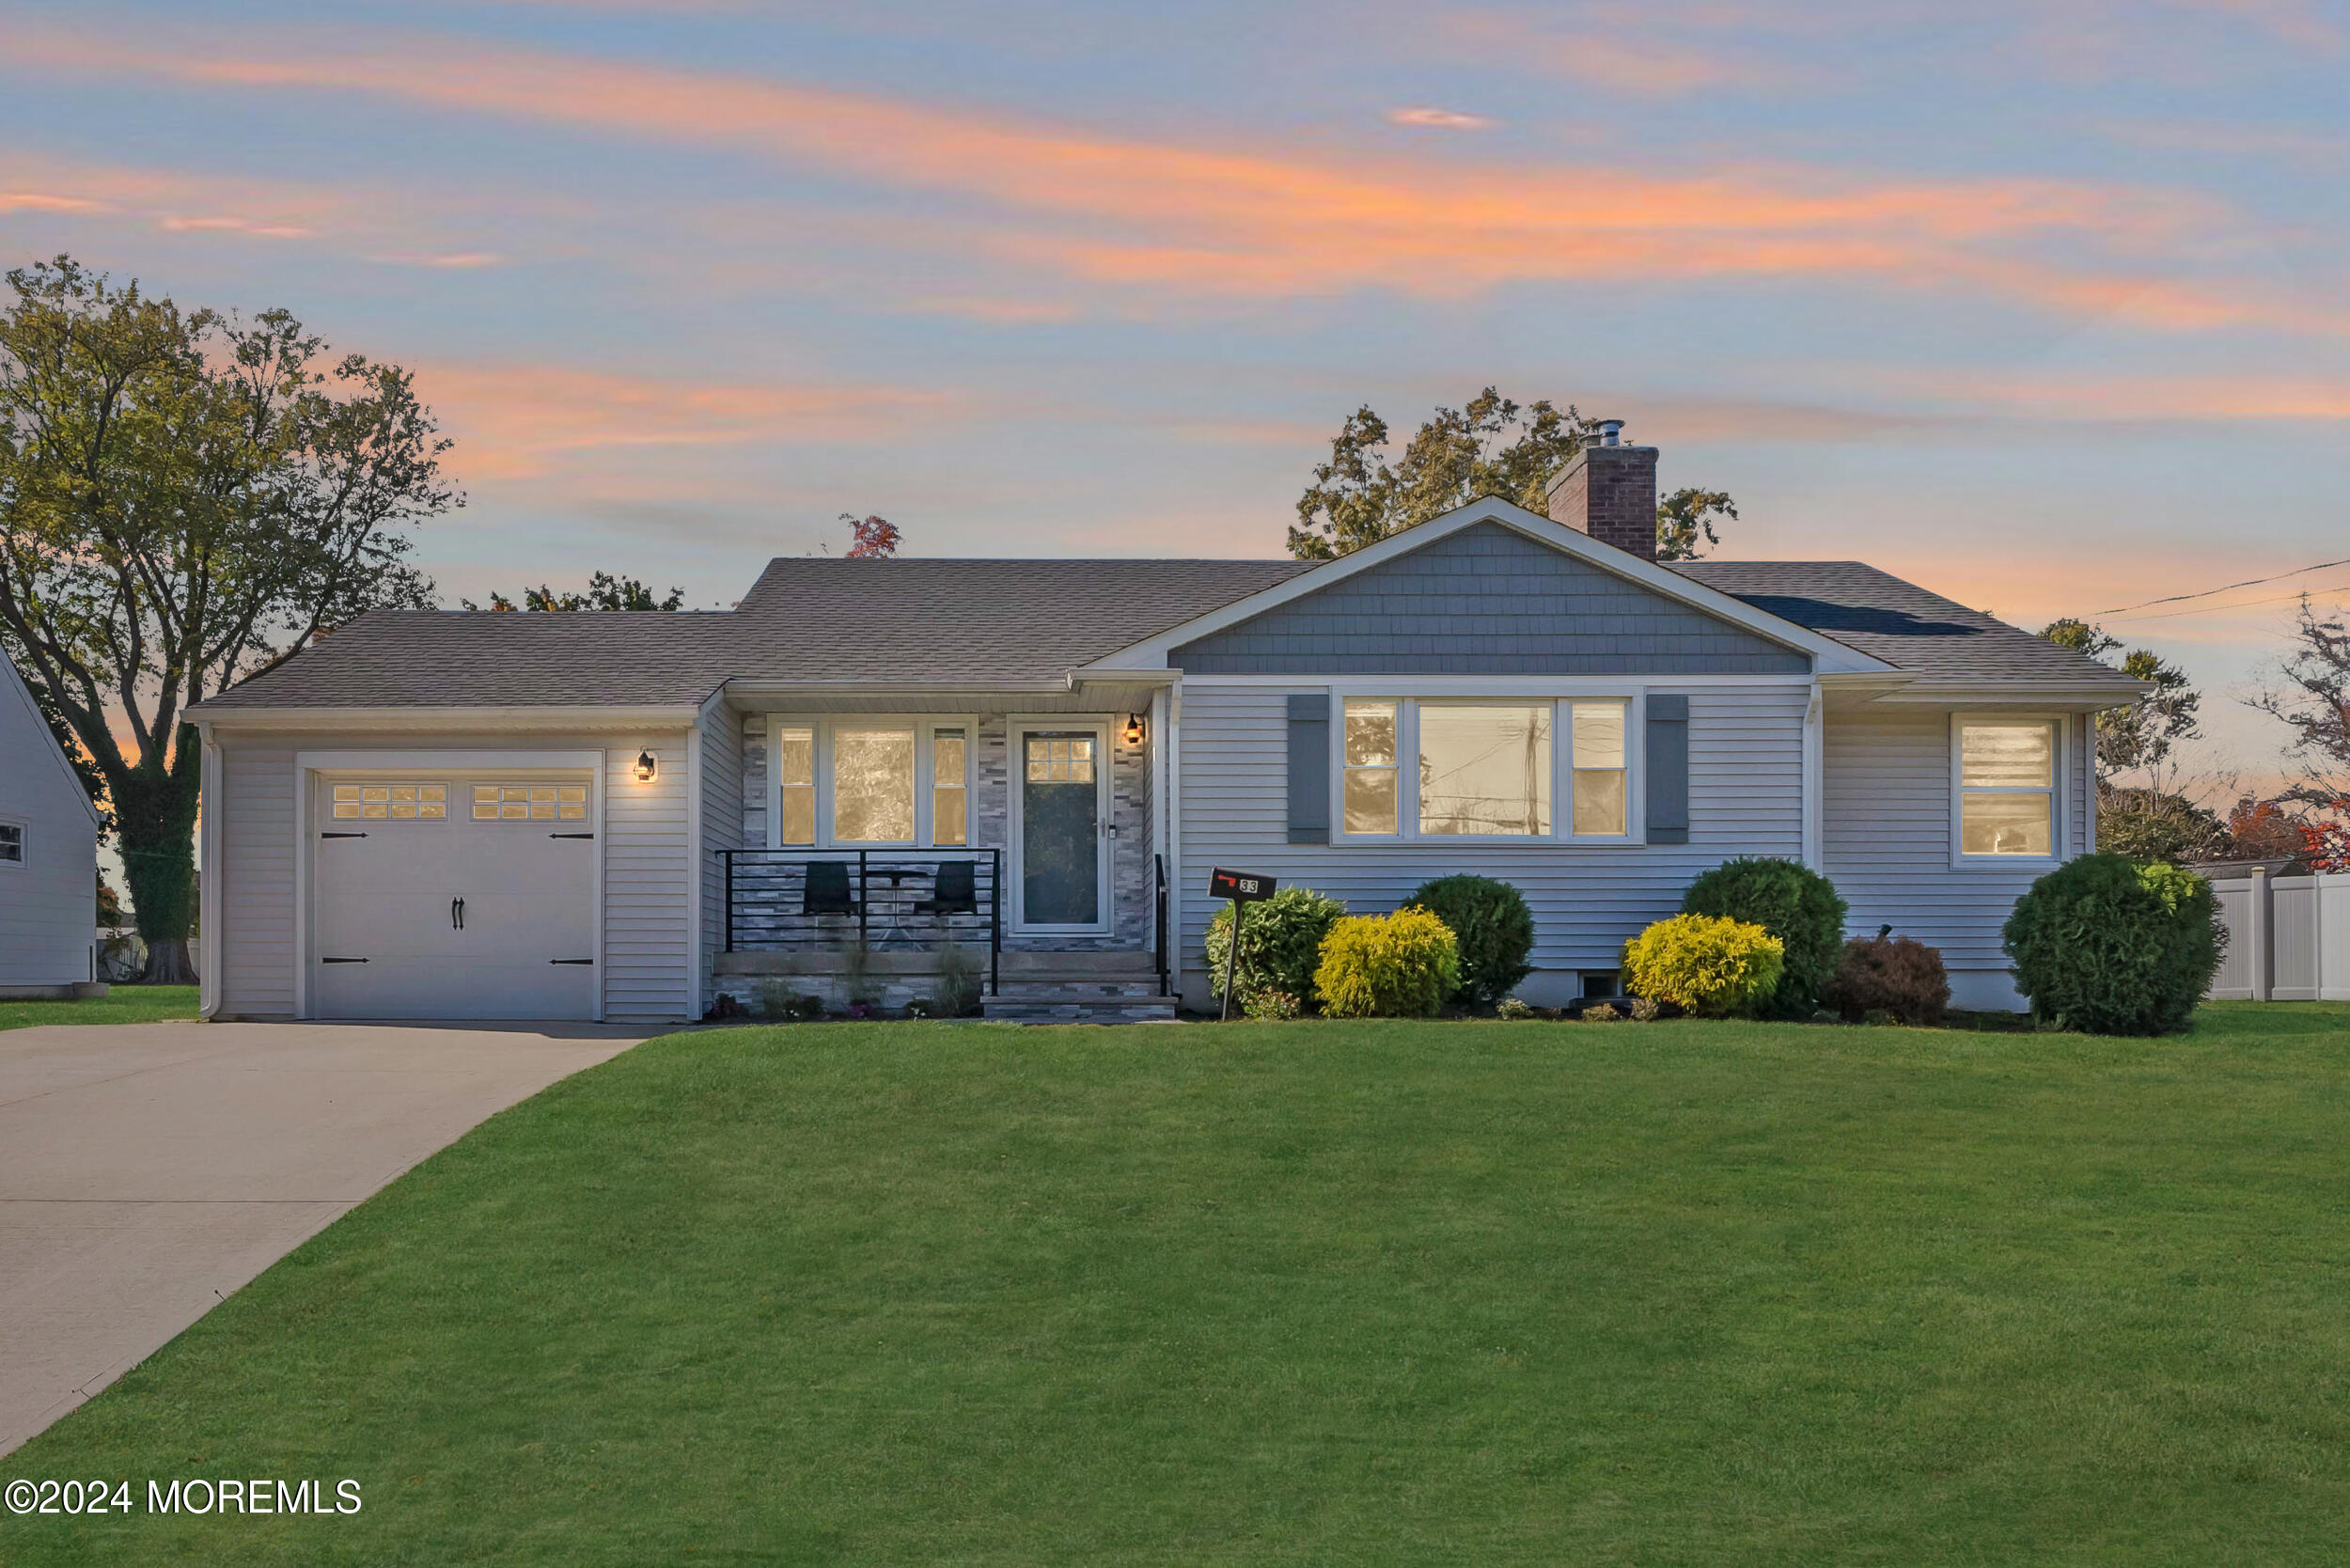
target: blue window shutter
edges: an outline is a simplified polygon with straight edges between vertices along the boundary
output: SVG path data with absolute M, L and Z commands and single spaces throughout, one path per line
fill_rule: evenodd
M 1687 843 L 1689 836 L 1688 743 L 1688 698 L 1684 695 L 1651 694 L 1646 697 L 1645 745 L 1645 792 L 1646 841 L 1653 843 Z
M 1326 843 L 1330 841 L 1329 736 L 1330 698 L 1327 693 L 1306 693 L 1288 696 L 1287 725 L 1287 839 L 1291 843 Z

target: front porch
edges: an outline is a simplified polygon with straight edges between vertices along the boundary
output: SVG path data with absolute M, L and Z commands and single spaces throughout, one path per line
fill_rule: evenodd
M 815 997 L 827 1012 L 843 1012 L 859 1004 L 890 1015 L 922 1003 L 950 1014 L 975 1005 L 983 1017 L 1024 1021 L 1120 1022 L 1173 1017 L 1167 880 L 1163 855 L 1150 855 L 1147 944 L 1106 945 L 1096 933 L 1076 933 L 1058 942 L 1051 931 L 1008 929 L 1013 905 L 1004 849 L 960 851 L 737 849 L 719 851 L 724 870 L 724 943 L 713 962 L 713 990 L 760 1013 L 781 1013 L 802 998 Z

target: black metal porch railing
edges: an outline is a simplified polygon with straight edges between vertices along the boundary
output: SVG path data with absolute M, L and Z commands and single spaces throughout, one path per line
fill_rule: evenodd
M 1169 894 L 1165 855 L 1153 854 L 1154 883 L 1154 952 L 1160 996 L 1171 996 L 1168 943 L 1169 928 Z
M 1003 928 L 1001 901 L 1003 851 L 853 851 L 739 849 L 719 851 L 725 870 L 725 951 L 731 952 L 835 950 L 856 939 L 873 952 L 916 951 L 984 942 L 989 954 L 988 988 L 998 995 Z

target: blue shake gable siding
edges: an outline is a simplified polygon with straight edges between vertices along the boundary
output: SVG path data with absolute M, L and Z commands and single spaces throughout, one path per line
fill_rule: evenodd
M 1373 674 L 1807 674 L 1807 656 L 1598 569 L 1497 524 L 1480 523 L 1174 651 L 1170 661 L 1188 674 L 1245 673 Z

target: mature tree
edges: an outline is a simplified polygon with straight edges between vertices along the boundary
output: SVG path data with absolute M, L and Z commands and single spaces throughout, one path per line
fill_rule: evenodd
M 1297 504 L 1298 523 L 1288 531 L 1288 547 L 1300 559 L 1326 559 L 1343 556 L 1481 497 L 1497 496 L 1537 512 L 1545 511 L 1550 484 L 1580 448 L 1593 429 L 1572 405 L 1561 410 L 1545 399 L 1523 406 L 1488 385 L 1460 410 L 1439 407 L 1390 463 L 1390 426 L 1367 404 L 1348 417 Z M 1668 497 L 1658 508 L 1659 559 L 1692 559 L 1716 540 L 1712 519 L 1737 516 L 1730 495 L 1689 488 Z
M 500 591 L 492 590 L 487 606 L 461 599 L 461 608 L 470 611 L 487 609 L 494 612 L 677 611 L 684 607 L 683 590 L 673 586 L 666 597 L 657 600 L 648 585 L 633 577 L 615 575 L 600 571 L 592 572 L 587 593 L 557 592 L 546 585 L 525 589 L 521 606 Z
M 1661 499 L 1658 509 L 1656 558 L 1661 561 L 1695 560 L 1719 542 L 1713 522 L 1716 517 L 1737 518 L 1736 507 L 1729 494 L 1684 487 Z
M 2223 859 L 2232 853 L 2229 828 L 2216 814 L 2183 794 L 2149 788 L 2119 788 L 2100 783 L 2097 831 L 2097 848 L 2144 862 L 2186 863 Z
M 2293 643 L 2276 669 L 2282 681 L 2251 698 L 2251 705 L 2288 725 L 2294 736 L 2286 750 L 2300 769 L 2288 798 L 2329 809 L 2349 809 L 2350 785 L 2350 629 L 2339 609 L 2318 611 L 2305 596 L 2299 605 Z
M 287 312 L 272 310 L 249 321 L 180 307 L 62 258 L 7 274 L 14 298 L 0 318 L 0 635 L 30 683 L 46 693 L 106 783 L 149 980 L 187 980 L 201 751 L 184 708 L 287 657 L 311 638 L 376 604 L 430 604 L 430 585 L 406 564 L 407 525 L 462 503 L 438 468 L 445 448 L 405 370 L 352 354 L 337 361 Z
M 838 517 L 852 526 L 852 543 L 844 558 L 893 558 L 902 541 L 901 530 L 877 514 L 859 518 L 853 513 L 843 512 Z
M 2116 666 L 2128 676 L 2150 683 L 2154 690 L 2129 703 L 2106 710 L 2098 715 L 2097 766 L 2101 781 L 2133 770 L 2145 770 L 2151 778 L 2171 756 L 2176 744 L 2198 734 L 2200 696 L 2184 671 L 2147 648 L 2128 650 Z M 2067 617 L 2048 624 L 2040 636 L 2111 665 L 2106 655 L 2123 649 L 2123 642 L 2092 623 Z

